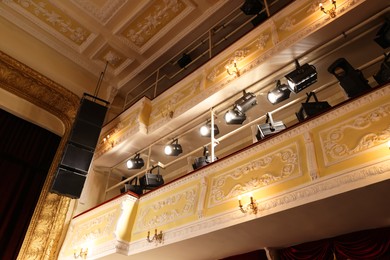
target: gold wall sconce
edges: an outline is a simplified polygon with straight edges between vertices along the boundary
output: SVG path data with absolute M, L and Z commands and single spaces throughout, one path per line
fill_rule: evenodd
M 77 259 L 80 257 L 80 258 L 85 259 L 86 259 L 88 252 L 88 248 L 80 248 L 80 250 L 79 252 L 76 248 L 74 251 L 74 258 Z
M 148 231 L 147 240 L 150 243 L 154 242 L 158 243 L 162 243 L 163 241 L 163 234 L 161 230 L 158 234 L 157 229 L 155 229 L 155 233 L 151 239 L 150 236 L 150 231 Z
M 114 147 L 114 141 L 112 137 L 112 135 L 108 134 L 103 138 L 102 143 L 108 143 L 112 146 L 110 147 Z
M 252 194 L 250 194 L 250 202 L 246 205 L 244 206 L 241 201 L 241 196 L 238 196 L 239 208 L 243 214 L 244 213 L 257 214 L 258 210 L 257 204 L 253 198 Z
M 240 72 L 237 66 L 236 60 L 234 60 L 232 64 L 232 71 L 230 70 L 231 68 L 231 66 L 227 65 L 225 66 L 226 70 L 229 75 L 233 75 L 237 77 L 241 76 L 240 75 Z
M 327 10 L 324 8 L 322 3 L 319 4 L 320 10 L 326 14 L 328 14 L 331 18 L 335 18 L 336 16 L 336 0 L 330 0 L 331 4 L 332 4 L 332 8 L 331 8 Z

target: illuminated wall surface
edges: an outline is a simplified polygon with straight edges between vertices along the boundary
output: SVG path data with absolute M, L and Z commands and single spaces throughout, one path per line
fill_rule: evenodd
M 101 256 L 116 253 L 127 255 L 138 253 L 155 247 L 155 243 L 148 243 L 146 239 L 149 230 L 153 235 L 155 229 L 164 233 L 164 244 L 173 243 L 267 215 L 388 179 L 390 175 L 390 154 L 387 142 L 390 137 L 390 86 L 387 85 L 359 98 L 337 107 L 328 112 L 289 129 L 275 136 L 264 140 L 232 155 L 145 195 L 138 199 L 128 194 L 124 194 L 87 212 L 75 217 L 72 221 L 60 255 L 60 259 L 73 258 L 73 250 L 88 247 L 88 256 Z M 249 203 L 249 192 L 258 204 L 258 214 L 243 213 L 239 210 L 237 197 L 241 195 L 241 202 L 245 205 Z

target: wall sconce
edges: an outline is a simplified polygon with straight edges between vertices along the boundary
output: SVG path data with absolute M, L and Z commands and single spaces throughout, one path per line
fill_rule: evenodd
M 257 203 L 253 198 L 252 194 L 250 194 L 250 203 L 246 204 L 248 205 L 243 206 L 241 202 L 241 196 L 238 196 L 239 208 L 243 214 L 244 213 L 257 214 L 258 210 Z
M 325 8 L 324 8 L 322 3 L 319 4 L 320 10 L 326 14 L 328 14 L 331 18 L 335 18 L 336 16 L 336 0 L 330 0 L 331 4 L 333 5 L 331 9 L 325 10 Z
M 126 165 L 128 169 L 141 169 L 144 165 L 144 161 L 141 157 L 140 159 L 140 154 L 138 154 L 140 153 L 136 154 L 134 158 L 129 159 L 126 164 Z
M 80 257 L 80 258 L 85 259 L 86 259 L 88 252 L 88 248 L 83 249 L 82 247 L 78 253 L 76 248 L 74 251 L 74 258 L 77 259 Z
M 277 104 L 289 98 L 291 92 L 287 84 L 281 84 L 281 80 L 277 80 L 276 87 L 270 91 L 268 93 L 267 97 L 271 104 Z
M 226 69 L 228 74 L 231 75 L 236 75 L 234 76 L 238 77 L 240 76 L 240 72 L 237 66 L 236 60 L 233 61 L 233 66 L 234 70 L 230 71 L 230 66 L 228 65 L 225 66 Z
M 387 143 L 389 149 L 390 151 L 390 139 Z
M 108 143 L 112 146 L 110 147 L 114 147 L 114 140 L 111 139 L 112 136 L 109 134 L 108 134 L 103 138 L 102 143 Z
M 164 151 L 166 155 L 175 156 L 177 156 L 183 152 L 182 147 L 178 142 L 178 139 L 174 139 L 172 143 L 165 146 Z
M 157 231 L 157 229 L 155 229 L 155 233 L 151 239 L 150 236 L 150 231 L 148 231 L 147 240 L 150 243 L 154 242 L 153 241 L 157 244 L 158 243 L 162 243 L 163 241 L 163 234 L 161 230 L 158 234 Z

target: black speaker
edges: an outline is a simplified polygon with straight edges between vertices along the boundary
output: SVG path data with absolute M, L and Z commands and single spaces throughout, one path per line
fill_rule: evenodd
M 258 14 L 262 10 L 263 6 L 260 0 L 245 0 L 244 4 L 240 8 L 242 12 L 246 15 L 254 15 Z
M 81 194 L 86 178 L 86 176 L 73 171 L 69 169 L 61 168 L 61 167 L 57 170 L 53 184 L 51 188 L 51 191 L 60 195 L 64 195 L 73 198 L 79 198 Z
M 185 54 L 183 54 L 181 58 L 178 61 L 179 66 L 182 68 L 184 68 L 184 67 L 192 62 L 192 60 L 190 56 L 191 55 Z
M 78 146 L 75 145 L 71 143 L 68 143 L 65 148 L 64 154 L 62 159 L 61 161 L 61 165 L 67 166 L 67 167 L 79 170 L 87 174 L 91 162 L 93 157 L 93 151 L 85 149 L 85 148 Z
M 94 150 L 98 141 L 101 129 L 102 128 L 95 125 L 85 121 L 76 119 L 70 136 L 69 141 L 86 147 L 90 149 Z
M 85 94 L 81 100 L 79 109 L 69 138 L 67 143 L 51 189 L 52 192 L 74 198 L 79 198 L 83 188 L 84 184 L 93 156 L 94 151 L 97 143 L 108 106 L 108 102 L 87 94 Z

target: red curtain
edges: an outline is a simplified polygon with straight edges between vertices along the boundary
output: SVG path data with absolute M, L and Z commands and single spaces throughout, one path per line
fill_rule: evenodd
M 0 207 L 0 259 L 5 259 L 9 260 L 16 259 L 33 213 L 49 169 L 61 139 L 60 137 L 44 129 L 17 117 L 3 110 L 0 110 L 0 172 L 1 176 L 0 187 L 1 194 Z
M 390 259 L 390 227 L 385 228 L 362 231 L 352 233 L 332 238 L 306 243 L 278 250 L 278 254 L 281 260 L 320 259 L 329 260 L 333 259 L 342 260 L 374 260 L 372 259 L 381 260 Z

